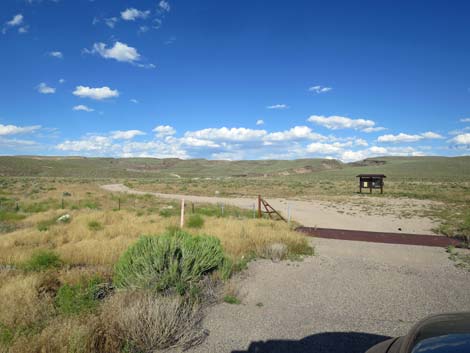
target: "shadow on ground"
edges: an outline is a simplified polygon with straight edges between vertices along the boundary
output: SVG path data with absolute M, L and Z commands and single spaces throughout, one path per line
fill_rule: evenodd
M 349 332 L 327 332 L 308 336 L 300 340 L 273 340 L 256 342 L 252 342 L 247 351 L 232 351 L 232 353 L 363 353 L 372 346 L 391 337 L 365 333 Z

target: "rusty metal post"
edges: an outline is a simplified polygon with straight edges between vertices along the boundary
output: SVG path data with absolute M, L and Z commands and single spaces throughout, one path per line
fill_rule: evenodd
M 258 195 L 258 218 L 262 218 L 261 203 L 261 195 Z

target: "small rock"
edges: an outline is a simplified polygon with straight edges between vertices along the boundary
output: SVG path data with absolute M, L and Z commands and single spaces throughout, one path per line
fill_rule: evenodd
M 71 220 L 71 216 L 69 214 L 65 214 L 61 216 L 57 219 L 58 224 L 59 223 L 67 223 Z

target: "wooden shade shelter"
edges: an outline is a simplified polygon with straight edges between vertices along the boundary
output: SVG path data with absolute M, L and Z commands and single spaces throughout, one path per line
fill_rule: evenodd
M 382 174 L 362 174 L 355 176 L 360 179 L 359 180 L 359 192 L 362 193 L 362 189 L 368 189 L 371 194 L 373 189 L 380 189 L 381 193 L 383 193 L 384 179 L 386 176 Z

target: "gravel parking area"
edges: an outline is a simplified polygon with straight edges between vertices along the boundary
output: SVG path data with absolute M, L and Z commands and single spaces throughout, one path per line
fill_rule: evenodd
M 203 344 L 192 349 L 191 352 L 259 352 L 289 352 L 298 353 L 312 352 L 347 353 L 363 352 L 370 346 L 390 336 L 402 335 L 418 320 L 430 314 L 454 311 L 470 311 L 470 272 L 455 267 L 444 249 L 418 246 L 371 243 L 326 239 L 312 239 L 318 255 L 299 262 L 282 262 L 254 261 L 238 283 L 242 305 L 218 304 L 208 309 L 203 325 L 211 333 Z

